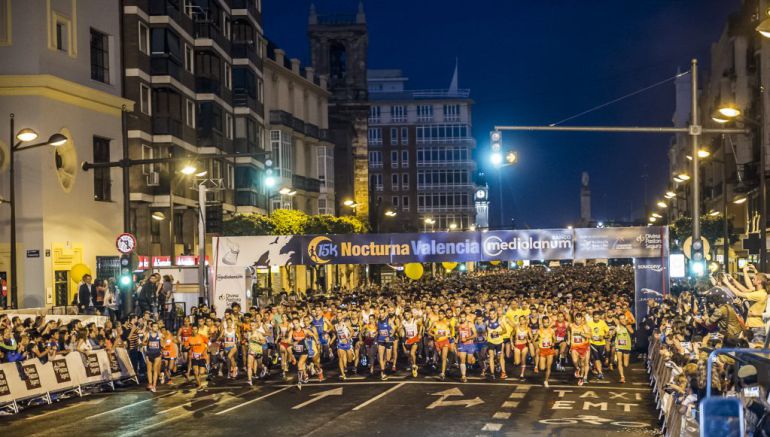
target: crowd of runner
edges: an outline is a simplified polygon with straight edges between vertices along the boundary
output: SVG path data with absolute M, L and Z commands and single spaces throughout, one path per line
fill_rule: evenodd
M 414 378 L 427 376 L 467 381 L 468 377 L 495 379 L 518 378 L 548 386 L 552 372 L 562 372 L 577 385 L 608 378 L 623 384 L 633 348 L 644 349 L 648 335 L 655 333 L 667 336 L 664 346 L 681 347 L 695 332 L 685 331 L 675 322 L 692 307 L 682 308 L 684 295 L 659 305 L 651 302 L 652 311 L 643 321 L 644 331 L 637 339 L 633 310 L 634 278 L 631 266 L 610 267 L 595 265 L 490 270 L 417 281 L 395 281 L 384 285 L 337 291 L 308 300 L 285 299 L 271 306 L 243 308 L 235 304 L 220 318 L 206 305 L 194 307 L 178 326 L 169 326 L 149 312 L 99 327 L 75 321 L 66 324 L 0 316 L 0 363 L 38 357 L 43 361 L 59 353 L 126 347 L 137 371 L 146 377 L 147 388 L 154 392 L 159 384 L 190 383 L 204 389 L 208 380 L 224 378 L 249 384 L 268 379 L 292 381 L 300 386 L 314 379 L 322 382 L 329 373 L 342 380 L 356 373 L 385 380 L 397 372 Z M 718 332 L 723 321 L 714 312 L 708 316 Z M 710 323 L 698 315 L 692 320 L 700 320 L 706 333 Z

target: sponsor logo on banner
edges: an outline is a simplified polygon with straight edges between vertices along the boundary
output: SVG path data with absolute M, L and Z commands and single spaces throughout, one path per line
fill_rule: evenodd
M 85 370 L 87 377 L 91 378 L 92 377 L 97 377 L 101 375 L 101 372 L 97 354 L 95 353 L 89 353 L 85 355 Z
M 0 397 L 6 396 L 10 395 L 10 388 L 4 370 L 0 370 Z
M 109 360 L 110 366 L 110 372 L 114 374 L 116 373 L 120 373 L 121 369 L 119 363 L 117 353 L 113 350 L 107 354 Z
M 243 308 L 247 307 L 248 303 L 246 297 L 246 276 L 245 269 L 240 267 L 221 267 L 216 274 L 214 286 L 214 303 L 217 313 L 220 317 L 224 317 L 224 310 L 231 308 L 235 302 Z
M 33 364 L 23 364 L 22 367 L 24 378 L 25 383 L 28 390 L 34 390 L 39 388 L 42 386 L 39 374 L 38 375 L 37 367 Z
M 654 272 L 658 273 L 663 271 L 663 266 L 660 264 L 637 264 L 636 267 L 637 270 L 650 270 Z
M 517 259 L 566 259 L 571 258 L 573 245 L 571 232 L 564 230 L 537 230 L 535 231 L 494 231 L 482 235 L 482 245 L 484 258 L 519 260 Z
M 312 239 L 308 245 L 307 250 L 308 255 L 311 261 L 317 264 L 324 264 L 329 262 L 332 258 L 337 256 L 337 247 L 328 236 L 319 236 Z
M 57 383 L 61 384 L 72 381 L 70 374 L 65 358 L 61 358 L 59 359 L 52 359 L 51 361 L 53 368 L 54 373 Z

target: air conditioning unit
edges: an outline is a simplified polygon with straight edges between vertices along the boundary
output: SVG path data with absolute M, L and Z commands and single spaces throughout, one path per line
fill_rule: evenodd
M 147 186 L 159 186 L 160 182 L 160 176 L 159 172 L 154 171 L 147 174 Z

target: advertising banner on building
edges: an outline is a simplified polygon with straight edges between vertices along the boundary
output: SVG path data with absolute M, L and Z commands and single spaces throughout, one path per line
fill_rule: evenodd
M 571 259 L 573 255 L 573 237 L 572 230 L 566 229 L 554 229 L 550 230 L 518 230 L 492 231 L 481 234 L 482 261 L 496 260 L 554 260 Z
M 628 228 L 582 228 L 574 230 L 574 259 L 621 258 L 658 257 L 667 255 L 667 227 L 630 227 Z
M 248 236 L 246 237 L 222 237 L 213 239 L 214 258 L 217 266 L 284 266 L 302 264 L 301 244 L 303 236 Z
M 669 292 L 669 274 L 667 262 L 665 257 L 658 256 L 651 258 L 638 258 L 634 260 L 635 294 L 635 316 L 638 330 L 642 319 L 646 316 L 648 309 L 648 299 L 652 299 L 660 303 Z

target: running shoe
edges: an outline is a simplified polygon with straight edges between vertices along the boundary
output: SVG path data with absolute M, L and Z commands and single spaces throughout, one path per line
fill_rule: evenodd
M 467 382 L 467 378 L 466 376 L 462 376 L 461 379 L 462 382 L 465 383 Z
M 339 379 L 342 381 L 346 381 L 346 375 L 343 373 L 339 375 Z
M 250 377 L 247 381 L 247 383 L 249 386 L 253 386 L 253 382 L 251 378 Z
M 418 375 L 418 367 L 415 365 L 413 365 L 412 368 L 412 375 L 415 379 Z
M 507 379 L 507 374 L 503 372 L 502 374 L 501 372 L 500 379 L 503 380 Z
M 603 373 L 599 373 L 597 376 L 598 381 L 599 380 L 603 380 L 604 378 L 604 377 Z
M 383 381 L 388 379 L 388 375 L 387 375 L 383 372 L 381 375 L 381 380 L 383 380 Z
M 579 386 L 583 386 L 584 385 L 584 381 L 581 377 L 581 379 L 578 379 L 578 384 Z
M 323 371 L 319 371 L 318 374 L 318 378 L 319 382 L 323 382 L 324 380 Z
M 543 384 L 546 389 L 547 387 L 548 389 L 549 385 L 548 381 L 544 381 L 545 382 Z
M 620 383 L 623 384 L 625 383 L 625 377 L 621 377 L 620 379 Z
M 575 378 L 580 378 L 580 371 L 576 369 L 574 373 Z
M 445 379 L 445 375 L 446 374 L 442 373 L 439 375 L 439 379 L 442 381 L 446 380 Z

